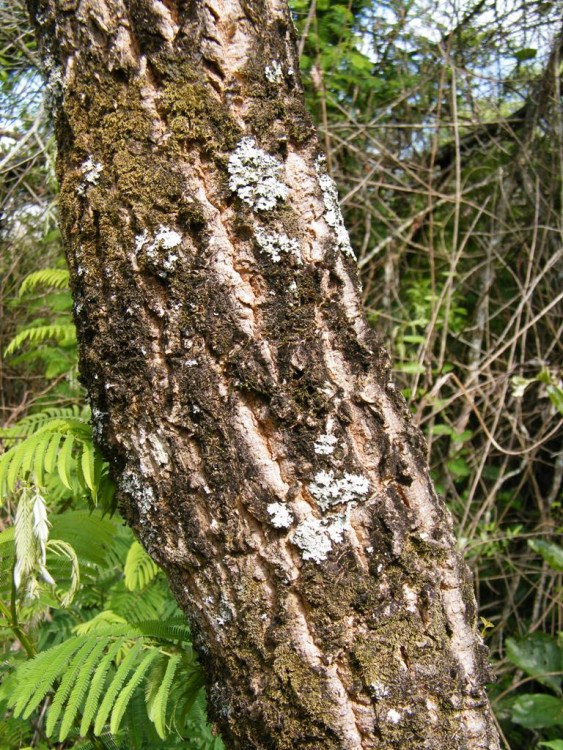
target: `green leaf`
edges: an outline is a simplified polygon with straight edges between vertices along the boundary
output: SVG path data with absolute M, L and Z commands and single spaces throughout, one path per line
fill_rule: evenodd
M 79 708 L 86 694 L 88 686 L 93 675 L 94 669 L 107 645 L 107 639 L 100 638 L 97 643 L 94 641 L 95 646 L 84 663 L 83 667 L 77 679 L 68 701 L 67 706 L 61 724 L 59 736 L 59 742 L 63 742 L 68 735 L 72 727 Z
M 508 638 L 506 642 L 506 654 L 510 662 L 522 670 L 528 675 L 533 677 L 559 694 L 561 694 L 561 687 L 562 675 L 552 674 L 563 670 L 563 650 L 558 644 L 555 639 L 544 633 L 533 633 L 521 639 Z
M 128 703 L 132 696 L 135 689 L 145 675 L 150 665 L 159 654 L 158 650 L 153 647 L 146 655 L 133 674 L 131 678 L 119 695 L 113 707 L 110 725 L 110 730 L 112 734 L 116 734 L 119 729 L 120 723 Z
M 511 718 L 513 722 L 522 726 L 533 729 L 555 726 L 563 723 L 563 701 L 557 697 L 544 694 L 525 694 L 518 697 L 512 706 Z
M 47 473 L 54 473 L 57 463 L 58 450 L 62 435 L 56 432 L 51 439 L 48 447 L 45 452 L 44 461 L 44 468 Z
M 169 658 L 165 673 L 163 678 L 154 697 L 150 696 L 150 700 L 147 701 L 147 708 L 149 717 L 154 724 L 157 732 L 162 739 L 166 740 L 166 713 L 168 697 L 175 672 L 180 662 L 181 658 L 180 654 L 174 654 Z
M 421 344 L 425 343 L 425 337 L 421 335 L 418 335 L 410 334 L 408 335 L 404 335 L 403 337 L 403 341 L 407 343 L 410 343 Z
M 94 493 L 96 488 L 95 479 L 94 452 L 93 445 L 88 442 L 84 442 L 83 446 L 83 450 L 81 458 L 81 465 L 86 485 Z
M 59 453 L 57 463 L 58 473 L 62 482 L 67 489 L 72 490 L 71 478 L 72 452 L 74 444 L 74 437 L 72 434 L 68 434 L 65 439 L 62 447 Z
M 22 714 L 24 719 L 28 717 L 44 698 L 56 680 L 64 671 L 74 652 L 79 649 L 86 640 L 82 637 L 70 639 L 59 645 L 42 652 L 37 656 L 22 666 L 17 687 L 10 698 L 9 705 L 14 708 L 15 716 Z
M 552 740 L 554 741 L 540 742 L 539 745 L 541 747 L 545 747 L 551 750 L 563 750 L 563 740 Z
M 128 552 L 124 568 L 125 580 L 125 584 L 128 590 L 132 591 L 137 589 L 141 590 L 159 573 L 159 568 L 138 541 L 134 540 Z
M 45 731 L 48 737 L 52 736 L 57 721 L 64 705 L 75 682 L 79 675 L 84 662 L 96 645 L 95 640 L 87 640 L 74 655 L 66 667 L 60 684 L 57 690 L 52 704 L 49 710 L 45 727 Z
M 424 365 L 414 362 L 409 362 L 396 365 L 394 369 L 400 372 L 404 372 L 408 374 L 423 374 L 426 370 Z
M 556 385 L 552 383 L 547 386 L 546 390 L 548 395 L 548 396 L 559 412 L 559 413 L 563 415 L 563 389 Z
M 530 539 L 528 542 L 528 546 L 543 558 L 547 562 L 550 567 L 559 572 L 563 572 L 563 548 L 555 543 L 540 539 Z
M 447 467 L 452 474 L 457 478 L 462 478 L 467 476 L 471 473 L 471 469 L 465 460 L 461 458 L 453 459 L 447 461 Z
M 80 735 L 85 736 L 89 729 L 98 707 L 98 703 L 105 683 L 106 675 L 112 663 L 125 641 L 125 637 L 120 637 L 111 646 L 103 659 L 98 666 L 93 676 L 84 709 L 80 727 Z
M 519 50 L 514 53 L 515 58 L 520 62 L 521 62 L 535 58 L 537 54 L 537 48 L 524 48 Z
M 109 714 L 115 702 L 123 684 L 129 673 L 133 667 L 134 662 L 137 657 L 142 645 L 139 641 L 129 651 L 119 666 L 114 677 L 107 690 L 98 712 L 94 726 L 94 732 L 97 736 L 102 732 Z

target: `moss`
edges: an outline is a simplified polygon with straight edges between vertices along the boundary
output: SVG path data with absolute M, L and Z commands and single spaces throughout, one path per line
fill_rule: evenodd
M 200 82 L 192 80 L 193 76 L 189 67 L 186 68 L 185 79 L 181 78 L 182 66 L 173 80 L 164 84 L 159 104 L 171 131 L 175 135 L 179 148 L 187 141 L 198 141 L 203 147 L 204 151 L 215 157 L 219 153 L 232 152 L 243 133 L 227 110 L 215 97 L 210 86 Z

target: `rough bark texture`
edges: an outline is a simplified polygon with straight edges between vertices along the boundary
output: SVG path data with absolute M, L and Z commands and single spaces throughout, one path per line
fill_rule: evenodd
M 310 119 L 304 109 L 291 19 L 285 1 L 273 0 L 30 0 L 31 14 L 44 48 L 49 87 L 57 114 L 61 223 L 71 271 L 83 380 L 89 390 L 96 437 L 111 461 L 120 486 L 122 510 L 147 549 L 162 567 L 190 621 L 207 677 L 212 716 L 230 748 L 344 749 L 409 747 L 442 750 L 499 747 L 483 684 L 488 678 L 486 651 L 478 637 L 471 577 L 454 545 L 450 520 L 429 481 L 423 441 L 390 377 L 389 361 L 361 313 L 354 259 Z

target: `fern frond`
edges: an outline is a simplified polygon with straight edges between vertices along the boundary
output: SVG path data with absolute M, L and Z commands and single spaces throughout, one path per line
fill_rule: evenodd
M 68 490 L 76 491 L 79 486 L 90 493 L 94 505 L 99 491 L 112 498 L 114 490 L 113 484 L 109 478 L 106 466 L 93 444 L 91 426 L 82 418 L 77 416 L 53 417 L 33 424 L 29 429 L 34 431 L 25 439 L 9 448 L 0 458 L 0 500 L 6 491 L 12 492 L 19 480 L 34 480 L 39 487 L 44 485 L 45 474 L 57 473 L 63 486 Z
M 106 566 L 110 564 L 108 559 L 114 546 L 118 527 L 115 521 L 101 515 L 99 511 L 75 510 L 68 510 L 62 514 L 54 515 L 51 519 L 51 537 L 65 541 L 73 547 L 82 565 L 89 564 L 100 566 Z
M 44 468 L 47 473 L 51 474 L 55 472 L 60 443 L 63 437 L 61 433 L 56 432 L 51 434 L 49 444 L 44 454 Z
M 9 702 L 9 706 L 14 709 L 15 716 L 22 714 L 23 718 L 27 718 L 43 699 L 56 681 L 66 669 L 69 659 L 82 645 L 85 641 L 85 637 L 79 637 L 70 639 L 59 645 L 42 652 L 33 659 L 22 665 L 18 671 L 20 678 Z
M 19 291 L 19 297 L 21 297 L 26 293 L 32 291 L 38 286 L 47 286 L 62 289 L 68 288 L 69 284 L 69 271 L 66 269 L 57 269 L 49 268 L 30 273 L 24 280 L 21 285 Z
M 29 326 L 14 336 L 5 349 L 4 356 L 8 357 L 11 355 L 25 343 L 42 344 L 49 340 L 53 340 L 61 344 L 69 346 L 76 344 L 76 330 L 74 324 L 70 323 L 60 323 L 56 324 L 33 326 Z
M 49 709 L 45 727 L 47 736 L 51 736 L 62 709 L 79 675 L 84 662 L 97 645 L 96 641 L 88 639 L 78 651 L 74 655 L 68 664 L 66 668 L 60 684 L 57 690 L 52 704 Z
M 72 486 L 70 478 L 72 462 L 72 451 L 74 444 L 74 437 L 71 433 L 66 436 L 61 449 L 58 454 L 57 465 L 59 477 L 66 488 L 72 491 Z
M 155 621 L 136 622 L 132 630 L 140 633 L 140 634 L 154 638 L 160 641 L 176 641 L 191 642 L 191 636 L 189 627 L 183 618 L 174 618 L 165 622 Z
M 86 693 L 92 677 L 95 666 L 98 662 L 107 646 L 107 639 L 101 638 L 97 640 L 97 644 L 94 640 L 94 647 L 83 664 L 71 694 L 61 722 L 59 737 L 59 741 L 63 742 L 69 734 Z
M 168 698 L 175 673 L 180 662 L 181 658 L 180 654 L 173 654 L 168 660 L 163 678 L 158 684 L 154 680 L 151 685 L 158 688 L 155 693 L 151 690 L 147 696 L 147 710 L 149 717 L 153 723 L 158 734 L 163 740 L 166 739 L 166 718 Z
M 110 730 L 113 735 L 118 731 L 124 712 L 132 696 L 135 689 L 143 678 L 152 663 L 159 654 L 159 651 L 155 648 L 151 648 L 137 668 L 129 681 L 125 687 L 120 693 L 113 707 L 110 724 Z
M 92 721 L 97 710 L 100 697 L 105 683 L 106 675 L 111 664 L 122 647 L 125 641 L 124 636 L 116 640 L 109 648 L 103 660 L 98 666 L 93 676 L 85 705 L 80 727 L 80 735 L 85 736 L 89 729 Z
M 124 570 L 126 587 L 131 591 L 138 589 L 143 590 L 148 583 L 154 579 L 160 569 L 136 539 L 129 549 L 125 563 Z
M 114 677 L 106 691 L 105 695 L 98 712 L 94 726 L 94 733 L 99 734 L 106 723 L 109 713 L 124 682 L 133 667 L 135 661 L 142 646 L 141 642 L 137 642 L 129 651 L 119 666 Z
M 93 445 L 88 442 L 84 442 L 82 448 L 82 453 L 80 463 L 85 485 L 94 493 L 96 489 L 95 474 L 95 451 Z

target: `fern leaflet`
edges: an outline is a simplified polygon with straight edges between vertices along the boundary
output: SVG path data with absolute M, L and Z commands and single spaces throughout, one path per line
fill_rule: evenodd
M 61 743 L 66 739 L 72 727 L 89 685 L 95 665 L 99 660 L 107 645 L 107 639 L 99 639 L 88 656 L 77 679 L 67 704 L 60 727 L 59 740 Z
M 125 579 L 125 584 L 128 590 L 144 589 L 148 583 L 154 579 L 160 570 L 156 564 L 136 539 L 131 545 L 128 552 L 124 567 Z
M 125 687 L 120 693 L 113 707 L 110 725 L 110 730 L 114 735 L 118 730 L 123 714 L 132 696 L 135 689 L 145 675 L 148 669 L 154 660 L 159 654 L 159 651 L 155 648 L 151 648 L 137 668 L 129 681 Z
M 124 682 L 132 668 L 135 660 L 141 648 L 141 642 L 137 642 L 129 651 L 119 666 L 114 677 L 107 690 L 98 712 L 94 726 L 94 730 L 95 734 L 99 734 L 105 725 L 110 711 Z
M 60 289 L 64 289 L 68 288 L 69 282 L 69 271 L 66 269 L 60 269 L 48 268 L 31 273 L 25 278 L 20 287 L 19 292 L 20 297 L 26 293 L 32 291 L 38 286 L 48 286 Z
M 64 345 L 72 345 L 76 344 L 76 330 L 74 324 L 70 323 L 60 323 L 47 325 L 29 326 L 12 338 L 4 352 L 4 356 L 9 357 L 26 342 L 29 343 L 39 344 L 52 339 Z
M 88 731 L 98 706 L 99 699 L 103 689 L 107 672 L 111 664 L 125 642 L 125 637 L 120 637 L 111 646 L 105 656 L 98 666 L 93 677 L 85 706 L 80 728 L 80 733 L 83 737 Z
M 49 709 L 45 729 L 47 736 L 51 736 L 64 704 L 78 677 L 83 664 L 86 659 L 96 646 L 96 641 L 90 640 L 86 640 L 83 646 L 76 652 L 66 668 L 60 684 L 58 688 L 53 702 Z
M 157 732 L 162 739 L 166 739 L 166 711 L 168 698 L 175 673 L 181 658 L 180 654 L 174 654 L 168 660 L 165 673 L 156 693 L 147 695 L 147 708 L 149 717 L 154 724 Z

